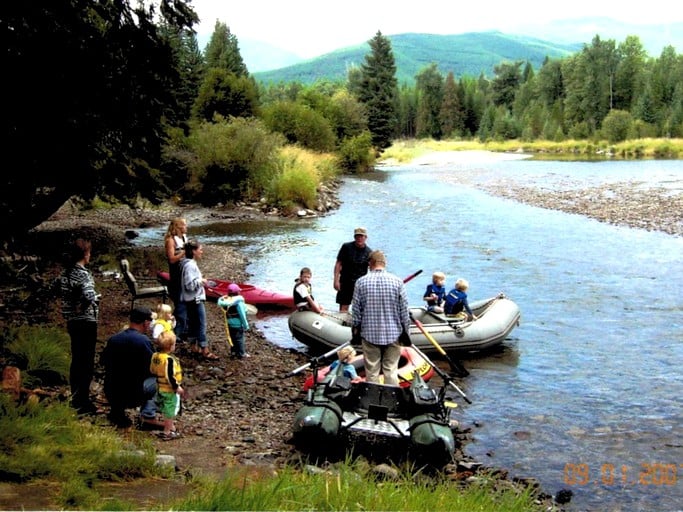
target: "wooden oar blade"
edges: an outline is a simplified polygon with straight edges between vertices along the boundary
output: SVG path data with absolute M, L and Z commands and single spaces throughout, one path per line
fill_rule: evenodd
M 461 363 L 453 361 L 450 357 L 429 332 L 424 327 L 422 323 L 411 315 L 411 319 L 413 322 L 427 339 L 446 360 L 457 377 L 467 377 L 470 373 Z

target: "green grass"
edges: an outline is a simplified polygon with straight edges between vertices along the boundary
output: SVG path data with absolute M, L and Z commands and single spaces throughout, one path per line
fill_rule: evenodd
M 47 399 L 41 402 L 30 399 L 22 403 L 15 403 L 9 394 L 0 393 L 0 481 L 17 482 L 42 481 L 54 482 L 58 485 L 57 500 L 65 508 L 92 508 L 97 505 L 99 498 L 93 487 L 93 483 L 99 481 L 122 481 L 168 474 L 168 470 L 155 466 L 155 456 L 152 444 L 143 437 L 130 441 L 124 441 L 113 428 L 94 425 L 87 421 L 78 419 L 73 409 L 65 403 Z
M 515 489 L 510 486 L 502 486 L 500 481 L 485 474 L 477 475 L 475 483 L 464 486 L 444 478 L 428 477 L 418 472 L 414 473 L 408 470 L 400 471 L 397 477 L 388 479 L 379 477 L 364 463 L 347 461 L 324 470 L 287 467 L 272 474 L 257 474 L 254 469 L 243 468 L 229 474 L 224 480 L 206 486 L 203 491 L 175 504 L 174 509 L 181 510 L 260 510 L 335 511 L 358 510 L 425 511 L 491 511 L 526 512 L 544 509 L 536 503 L 532 491 Z
M 519 152 L 532 154 L 535 159 L 574 159 L 578 160 L 595 159 L 633 159 L 654 158 L 679 159 L 683 153 L 683 139 L 664 139 L 647 138 L 630 140 L 614 144 L 605 141 L 569 140 L 561 142 L 545 141 L 524 142 L 516 140 L 497 142 L 479 142 L 472 140 L 439 140 L 425 139 L 399 140 L 381 154 L 380 161 L 394 161 L 398 163 L 408 163 L 414 159 L 428 153 L 436 151 L 451 151 L 482 150 L 498 152 Z
M 250 466 L 229 467 L 223 480 L 195 477 L 185 498 L 169 503 L 155 503 L 154 510 L 311 510 L 474 511 L 492 511 L 527 512 L 544 510 L 537 502 L 538 497 L 531 488 L 518 486 L 483 472 L 477 474 L 465 485 L 440 473 L 428 475 L 413 467 L 398 467 L 391 476 L 374 471 L 375 467 L 360 458 L 323 467 L 290 465 L 280 469 Z M 65 509 L 135 510 L 139 505 L 121 498 L 102 499 L 98 491 L 104 482 L 128 482 L 135 479 L 172 478 L 172 470 L 155 467 L 153 446 L 145 437 L 134 434 L 131 440 L 125 441 L 113 429 L 77 420 L 72 410 L 64 403 L 32 402 L 16 405 L 7 394 L 0 394 L 0 481 L 21 482 L 49 482 L 56 487 L 56 504 Z
M 0 347 L 12 354 L 11 361 L 12 365 L 17 366 L 22 372 L 24 386 L 33 387 L 66 383 L 68 378 L 70 362 L 70 339 L 64 330 L 56 327 L 38 327 L 24 325 L 17 327 L 10 327 L 0 334 Z

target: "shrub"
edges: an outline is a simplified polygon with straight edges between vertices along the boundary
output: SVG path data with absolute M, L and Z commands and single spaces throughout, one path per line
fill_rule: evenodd
M 283 134 L 290 144 L 297 144 L 309 149 L 322 152 L 334 150 L 336 138 L 330 123 L 322 114 L 305 105 L 290 101 L 278 101 L 264 108 L 263 118 L 266 125 L 270 130 Z
M 23 326 L 9 328 L 0 340 L 5 349 L 11 353 L 11 358 L 16 366 L 22 370 L 24 380 L 23 385 L 27 387 L 36 387 L 42 385 L 53 385 L 67 382 L 70 363 L 70 339 L 66 332 L 61 329 L 53 327 L 21 325 Z
M 198 198 L 207 204 L 214 204 L 242 199 L 258 199 L 277 173 L 277 152 L 284 142 L 281 136 L 271 133 L 260 120 L 252 119 L 235 118 L 228 121 L 217 118 L 215 123 L 202 123 L 193 130 L 188 142 L 191 149 L 197 156 L 191 174 L 191 187 Z
M 351 172 L 364 172 L 372 169 L 374 165 L 375 161 L 374 151 L 372 145 L 372 136 L 368 130 L 359 135 L 345 139 L 341 144 L 338 151 L 340 167 L 345 170 Z
M 281 149 L 278 159 L 279 175 L 271 182 L 270 191 L 270 201 L 282 206 L 289 207 L 299 203 L 309 208 L 315 208 L 317 197 L 317 188 L 320 182 L 315 163 L 315 157 L 304 150 L 292 146 Z
M 603 121 L 602 126 L 602 131 L 603 137 L 611 143 L 615 143 L 623 141 L 627 139 L 632 128 L 633 118 L 629 112 L 615 109 L 608 114 Z

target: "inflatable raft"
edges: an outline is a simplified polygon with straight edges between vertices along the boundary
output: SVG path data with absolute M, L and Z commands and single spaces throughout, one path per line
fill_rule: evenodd
M 401 355 L 398 372 L 400 387 L 409 387 L 412 381 L 414 372 L 417 371 L 424 381 L 427 381 L 433 377 L 434 371 L 432 367 L 417 351 L 410 347 L 401 347 Z M 362 381 L 364 381 L 364 358 L 362 354 L 357 354 L 351 361 Z M 329 365 L 317 370 L 317 381 L 321 383 L 331 370 Z M 313 374 L 309 375 L 304 383 L 304 390 L 312 389 L 314 381 Z
M 474 352 L 490 349 L 500 344 L 520 322 L 520 310 L 517 304 L 502 294 L 487 299 L 470 302 L 470 306 L 478 319 L 471 321 L 456 320 L 445 315 L 429 312 L 423 307 L 411 307 L 410 312 L 413 318 L 421 323 L 424 330 L 447 352 Z M 295 339 L 309 346 L 337 347 L 351 339 L 351 315 L 347 313 L 327 313 L 319 314 L 309 311 L 296 311 L 289 316 L 288 323 L 290 331 Z M 413 344 L 426 353 L 433 353 L 437 350 L 424 333 L 415 325 L 411 325 L 409 334 Z
M 323 381 L 310 389 L 304 403 L 295 415 L 293 423 L 293 442 L 299 450 L 314 454 L 324 454 L 349 447 L 354 444 L 353 439 L 363 439 L 373 444 L 384 438 L 382 444 L 391 443 L 400 456 L 406 455 L 421 464 L 442 466 L 452 461 L 455 447 L 455 439 L 451 426 L 443 388 L 439 391 L 428 386 L 416 371 L 409 388 L 363 382 L 353 383 L 338 370 L 327 375 Z

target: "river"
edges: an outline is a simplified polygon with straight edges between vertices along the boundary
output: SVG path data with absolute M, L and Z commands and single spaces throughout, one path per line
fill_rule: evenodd
M 445 271 L 449 288 L 459 276 L 469 280 L 471 301 L 504 292 L 521 307 L 522 321 L 497 353 L 466 358 L 465 364 L 472 374 L 458 384 L 473 402 L 470 406 L 454 395 L 460 406 L 451 414 L 465 426 L 472 427 L 473 440 L 465 452 L 487 466 L 505 468 L 514 477 L 536 477 L 544 491 L 553 494 L 564 488 L 574 492 L 568 510 L 680 510 L 683 499 L 683 440 L 681 436 L 683 388 L 683 237 L 609 225 L 582 216 L 534 207 L 486 194 L 477 185 L 499 179 L 546 188 L 593 186 L 608 182 L 632 182 L 671 187 L 673 193 L 683 193 L 683 161 L 598 162 L 546 162 L 523 159 L 477 158 L 454 164 L 385 167 L 370 176 L 346 178 L 340 190 L 341 208 L 327 216 L 289 221 L 212 224 L 191 227 L 202 242 L 231 244 L 248 255 L 253 283 L 267 289 L 289 292 L 302 265 L 313 269 L 313 294 L 326 308 L 336 310 L 331 276 L 339 244 L 351 240 L 354 227 L 367 227 L 369 247 L 386 252 L 389 270 L 403 278 L 422 268 L 424 273 L 406 284 L 411 304 L 418 304 L 434 270 Z M 256 324 L 275 345 L 304 349 L 288 332 L 285 315 L 261 315 Z M 158 241 L 160 232 L 149 234 Z

